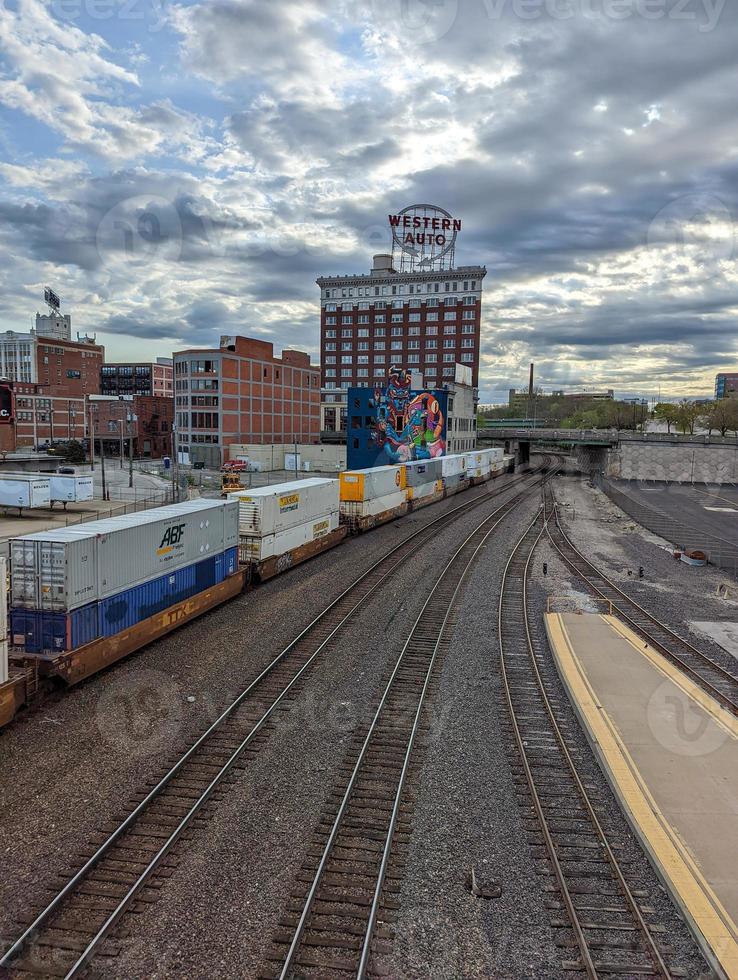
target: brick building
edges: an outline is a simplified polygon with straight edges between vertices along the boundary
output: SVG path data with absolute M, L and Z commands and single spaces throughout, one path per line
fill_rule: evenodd
M 31 449 L 53 443 L 73 440 L 82 441 L 86 436 L 85 417 L 85 397 L 49 395 L 49 389 L 41 385 L 8 381 L 0 383 L 3 405 L 7 404 L 10 415 L 2 418 L 0 426 L 0 451 L 7 452 L 16 450 Z
M 173 397 L 173 366 L 171 358 L 158 358 L 153 362 L 107 362 L 101 367 L 100 393 L 107 395 L 143 395 Z
M 100 395 L 91 397 L 88 402 L 88 424 L 94 432 L 95 444 L 98 454 L 102 443 L 106 455 L 119 456 L 122 439 L 124 456 L 129 452 L 128 439 L 133 438 L 133 457 L 159 458 L 172 454 L 172 433 L 174 417 L 174 399 L 168 396 L 137 395 L 122 397 Z
M 425 386 L 435 388 L 454 380 L 456 363 L 471 367 L 473 388 L 478 388 L 482 291 L 486 268 L 481 265 L 396 272 L 391 255 L 374 255 L 372 272 L 362 275 L 320 277 L 317 281 L 321 291 L 321 432 L 335 432 L 345 427 L 347 388 L 384 384 L 390 364 L 399 364 L 414 372 L 422 372 Z
M 218 349 L 192 349 L 174 353 L 175 406 L 178 452 L 194 459 L 200 457 L 219 465 L 227 456 L 227 447 L 234 444 L 309 443 L 318 441 L 320 420 L 320 376 L 318 367 L 311 364 L 308 353 L 284 349 L 281 358 L 275 356 L 272 343 L 248 338 L 228 336 L 222 338 Z
M 104 347 L 85 339 L 73 340 L 40 336 L 33 330 L 26 334 L 10 331 L 0 334 L 0 376 L 11 381 L 46 387 L 55 394 L 73 398 L 100 392 L 100 372 L 104 359 Z

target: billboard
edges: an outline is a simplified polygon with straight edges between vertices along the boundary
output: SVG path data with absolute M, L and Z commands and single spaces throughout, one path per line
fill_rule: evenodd
M 0 424 L 5 423 L 5 424 L 12 423 L 14 416 L 14 401 L 13 390 L 11 386 L 7 384 L 0 383 Z
M 58 311 L 60 308 L 60 299 L 58 295 L 48 287 L 45 287 L 44 292 L 44 300 L 49 306 Z
M 391 368 L 386 387 L 349 389 L 347 397 L 347 466 L 351 470 L 421 459 L 428 459 L 444 455 L 446 450 L 447 404 L 447 391 L 431 389 L 413 389 L 411 373 L 403 368 Z

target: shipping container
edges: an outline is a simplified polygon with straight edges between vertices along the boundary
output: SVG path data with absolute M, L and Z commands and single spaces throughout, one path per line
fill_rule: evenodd
M 407 492 L 407 496 L 412 505 L 416 505 L 421 501 L 429 503 L 436 499 L 442 498 L 443 492 L 443 482 L 441 478 L 433 481 L 408 487 Z
M 340 501 L 367 501 L 405 489 L 405 471 L 403 465 L 388 465 L 371 468 L 347 471 L 340 474 Z
M 433 459 L 412 461 L 401 465 L 405 472 L 405 486 L 410 487 L 421 486 L 442 479 L 443 473 L 443 465 L 442 461 L 443 457 L 438 457 Z
M 8 475 L 0 474 L 0 506 L 9 506 L 21 508 L 38 508 L 50 506 L 50 485 L 49 478 L 37 475 L 28 475 L 18 474 Z
M 441 457 L 442 471 L 443 478 L 457 476 L 465 473 L 467 461 L 463 454 L 454 454 Z
M 468 488 L 470 484 L 470 479 L 465 469 L 464 472 L 451 476 L 443 478 L 444 495 L 449 496 L 462 491 Z
M 93 500 L 93 477 L 84 475 L 51 474 L 49 477 L 51 502 L 81 502 Z
M 397 490 L 393 493 L 388 493 L 381 496 L 375 496 L 365 500 L 349 500 L 341 502 L 341 515 L 349 523 L 354 523 L 357 519 L 374 518 L 389 512 L 396 511 L 398 514 L 407 510 L 407 490 Z
M 48 611 L 17 609 L 11 610 L 11 640 L 14 646 L 23 647 L 27 653 L 58 653 L 76 649 L 101 637 L 109 637 L 210 588 L 236 572 L 238 567 L 238 549 L 234 547 L 224 552 L 99 601 L 68 611 Z
M 339 515 L 337 511 L 270 535 L 252 536 L 241 536 L 241 560 L 246 563 L 258 563 L 274 556 L 281 556 L 327 536 L 339 528 Z
M 287 482 L 257 489 L 236 491 L 228 495 L 228 499 L 239 501 L 239 536 L 272 536 L 280 532 L 339 512 L 339 481 L 325 478 L 312 478 L 306 480 Z
M 69 528 L 40 532 L 11 540 L 11 605 L 15 608 L 62 611 L 70 611 L 95 599 L 102 599 L 238 545 L 238 503 L 200 499 Z

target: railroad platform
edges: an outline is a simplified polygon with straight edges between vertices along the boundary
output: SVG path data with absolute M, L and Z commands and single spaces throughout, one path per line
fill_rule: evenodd
M 564 684 L 591 743 L 627 817 L 669 891 L 691 925 L 711 965 L 722 978 L 738 979 L 738 720 L 614 616 L 550 612 L 546 614 L 546 631 Z

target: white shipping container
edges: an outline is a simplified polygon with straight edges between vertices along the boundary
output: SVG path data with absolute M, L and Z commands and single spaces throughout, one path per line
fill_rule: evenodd
M 2 584 L 0 598 L 0 684 L 5 683 L 8 679 L 9 674 L 8 669 L 8 633 L 7 610 L 7 561 L 4 557 L 0 557 L 0 581 Z
M 343 472 L 340 477 L 341 485 L 341 500 L 362 500 L 367 501 L 390 494 L 395 493 L 403 488 L 402 465 L 387 465 L 377 467 Z
M 407 495 L 409 500 L 417 501 L 427 497 L 440 496 L 443 491 L 443 481 L 439 480 L 418 485 L 408 488 Z
M 395 492 L 373 497 L 367 500 L 359 501 L 341 501 L 341 513 L 350 518 L 362 518 L 380 515 L 389 510 L 393 510 L 406 504 L 407 500 L 406 491 L 397 489 Z
M 81 502 L 93 500 L 93 476 L 53 474 L 49 476 L 50 488 L 50 497 L 52 502 Z
M 242 558 L 247 561 L 256 563 L 275 556 L 280 556 L 326 536 L 339 528 L 339 515 L 336 511 L 305 523 L 268 535 L 242 537 Z
M 233 502 L 198 499 L 129 515 L 91 522 L 71 528 L 40 532 L 11 540 L 11 605 L 24 608 L 68 611 L 93 601 L 114 595 L 129 588 L 204 559 L 238 544 L 238 504 Z
M 459 475 L 465 473 L 467 461 L 463 454 L 454 454 L 441 457 L 442 469 L 442 474 L 444 478 Z
M 227 499 L 239 502 L 239 535 L 271 535 L 325 516 L 339 513 L 339 484 L 337 480 L 322 478 L 311 478 L 303 480 L 287 482 L 257 489 L 236 491 L 229 494 Z
M 24 508 L 50 507 L 50 482 L 47 476 L 17 474 L 7 475 L 0 474 L 0 505 Z
M 438 457 L 433 459 L 412 461 L 402 465 L 405 469 L 407 487 L 420 486 L 441 479 L 443 475 L 443 465 L 442 461 L 443 457 Z

